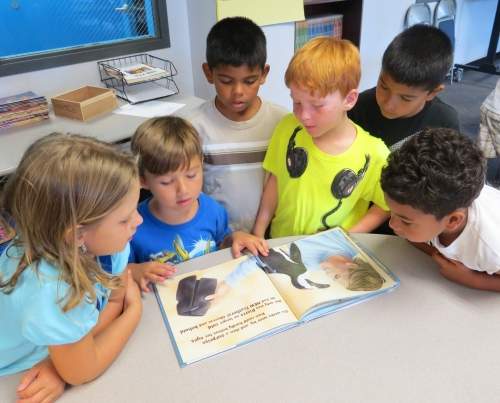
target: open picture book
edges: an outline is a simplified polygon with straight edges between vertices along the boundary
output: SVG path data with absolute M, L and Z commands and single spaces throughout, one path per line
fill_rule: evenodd
M 392 290 L 399 285 L 399 279 L 386 267 L 354 241 L 341 228 L 335 228 L 270 249 L 268 256 L 246 256 L 212 267 L 177 276 L 155 286 L 155 293 L 180 364 L 183 366 L 272 334 L 369 299 Z

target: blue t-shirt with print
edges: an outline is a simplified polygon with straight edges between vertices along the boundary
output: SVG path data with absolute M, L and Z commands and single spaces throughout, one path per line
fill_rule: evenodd
M 0 343 L 0 376 L 16 373 L 30 368 L 48 356 L 48 346 L 74 343 L 83 338 L 97 323 L 100 311 L 105 306 L 110 292 L 100 284 L 95 285 L 97 301 L 91 303 L 85 300 L 69 311 L 63 312 L 60 302 L 65 296 L 69 288 L 67 284 L 58 280 L 59 270 L 44 260 L 40 260 L 35 271 L 35 264 L 28 266 L 22 273 L 13 291 L 7 294 L 0 291 L 0 314 L 1 320 Z M 23 249 L 12 244 L 0 255 L 0 274 L 2 281 L 9 279 L 17 268 L 20 259 L 23 254 Z M 112 275 L 119 275 L 127 265 L 130 248 L 128 244 L 124 250 L 110 257 Z
M 228 216 L 226 211 L 220 204 L 210 197 L 201 192 L 198 200 L 199 206 L 197 213 L 191 220 L 183 224 L 171 225 L 160 220 L 153 215 L 149 207 L 151 199 L 147 199 L 139 204 L 138 210 L 143 219 L 143 223 L 138 228 L 131 242 L 131 250 L 129 262 L 134 263 L 141 263 L 154 260 L 162 262 L 168 262 L 174 264 L 215 251 L 225 237 L 231 234 L 228 223 Z

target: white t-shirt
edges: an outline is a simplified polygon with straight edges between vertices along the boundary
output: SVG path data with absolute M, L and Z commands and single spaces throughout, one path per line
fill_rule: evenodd
M 188 119 L 198 131 L 203 142 L 204 158 L 204 182 L 203 191 L 222 204 L 228 212 L 231 229 L 236 230 L 241 230 L 249 232 L 253 226 L 259 205 L 263 186 L 264 174 L 262 164 L 269 141 L 275 127 L 284 115 L 288 113 L 285 109 L 277 105 L 263 101 L 259 110 L 251 119 L 241 122 L 232 121 L 220 113 L 215 106 L 215 100 L 210 100 L 199 106 Z
M 437 237 L 432 240 L 431 244 L 437 248 L 441 254 L 450 259 L 462 262 L 464 265 L 473 270 L 494 274 L 500 271 L 500 191 L 492 187 L 485 185 L 480 194 L 473 202 L 468 211 L 468 217 L 466 226 L 460 235 L 450 245 L 446 247 L 442 245 Z

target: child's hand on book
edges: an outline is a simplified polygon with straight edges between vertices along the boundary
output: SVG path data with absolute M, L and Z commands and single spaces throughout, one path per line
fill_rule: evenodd
M 175 266 L 167 263 L 162 263 L 155 261 L 147 262 L 135 265 L 132 271 L 134 280 L 136 281 L 140 288 L 144 292 L 149 292 L 150 290 L 148 284 L 151 282 L 158 283 L 162 283 L 168 278 L 174 275 L 176 271 Z
M 256 256 L 260 254 L 264 256 L 267 256 L 269 252 L 269 248 L 266 240 L 262 238 L 241 231 L 237 231 L 232 234 L 232 254 L 234 258 L 240 257 L 242 250 L 246 248 L 250 253 Z

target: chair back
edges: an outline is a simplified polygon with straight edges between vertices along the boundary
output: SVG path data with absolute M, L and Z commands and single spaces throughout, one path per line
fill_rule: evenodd
M 432 15 L 430 7 L 427 3 L 418 3 L 410 6 L 407 11 L 405 17 L 405 28 L 411 27 L 411 26 L 419 24 L 432 25 Z
M 441 30 L 449 37 L 454 49 L 455 45 L 455 26 L 456 4 L 454 0 L 439 0 L 436 5 L 434 12 L 433 21 L 433 25 Z

